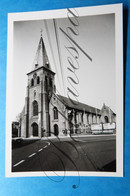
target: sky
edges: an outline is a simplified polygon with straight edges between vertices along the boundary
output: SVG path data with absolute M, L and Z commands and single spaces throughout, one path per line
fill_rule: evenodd
M 54 20 L 26 21 L 14 22 L 13 49 L 13 73 L 12 78 L 13 86 L 12 93 L 13 99 L 12 103 L 13 107 L 12 116 L 12 120 L 15 120 L 17 115 L 21 112 L 24 106 L 25 102 L 26 91 L 27 81 L 27 76 L 26 74 L 32 70 L 33 64 L 35 57 L 38 44 L 40 39 L 41 33 L 41 28 L 43 31 L 43 37 L 52 71 L 56 72 L 55 79 L 56 85 L 58 92 L 62 95 L 67 96 L 67 87 L 72 88 L 67 79 L 68 77 L 72 77 L 74 79 L 79 81 L 79 84 L 73 84 L 74 88 L 75 88 L 79 95 L 78 100 L 86 104 L 96 107 L 100 109 L 104 103 L 108 106 L 116 113 L 116 87 L 115 50 L 115 19 L 114 14 L 105 14 L 107 15 L 90 16 L 78 17 L 77 20 L 76 32 L 78 32 L 78 35 L 75 35 L 71 32 L 69 32 L 75 42 L 79 44 L 82 49 L 92 58 L 92 62 L 84 55 L 82 51 L 75 47 L 79 55 L 77 59 L 77 62 L 79 66 L 79 69 L 75 70 L 76 77 L 68 68 L 72 68 L 68 62 L 68 58 L 76 62 L 72 56 L 66 48 L 72 46 L 66 37 L 62 32 L 60 28 L 66 32 L 68 26 L 75 30 L 74 26 L 72 24 L 68 18 L 56 19 L 56 33 L 54 26 Z M 57 46 L 56 38 L 59 41 Z M 73 54 L 72 50 L 70 50 Z

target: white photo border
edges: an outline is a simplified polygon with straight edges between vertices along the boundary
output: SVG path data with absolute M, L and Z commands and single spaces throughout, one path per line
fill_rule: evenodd
M 89 7 L 85 7 L 75 8 L 78 12 L 79 16 L 88 16 L 115 13 L 115 44 L 116 52 L 115 50 L 116 64 L 116 107 L 117 121 L 116 148 L 116 172 L 83 172 L 79 171 L 79 176 L 104 176 L 123 177 L 123 128 L 124 130 L 123 123 L 123 33 L 122 4 L 115 4 L 111 5 L 95 6 Z M 36 12 L 14 13 L 8 13 L 8 31 L 7 62 L 7 78 L 6 101 L 6 174 L 5 172 L 6 177 L 15 177 L 38 176 L 46 176 L 44 172 L 12 172 L 11 169 L 12 154 L 11 151 L 11 113 L 11 92 L 12 86 L 13 64 L 13 28 L 14 22 L 19 21 L 29 21 L 49 19 L 56 18 L 66 18 L 66 9 L 59 10 L 41 11 Z M 77 176 L 77 172 L 71 172 L 67 171 L 65 174 L 67 176 Z M 45 172 L 49 176 L 55 176 L 55 172 Z M 58 170 L 57 175 L 63 176 L 65 172 L 59 172 Z

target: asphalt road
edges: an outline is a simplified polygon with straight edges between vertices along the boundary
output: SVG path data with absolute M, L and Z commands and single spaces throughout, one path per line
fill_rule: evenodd
M 70 137 L 59 139 L 54 139 L 40 140 L 28 145 L 13 149 L 12 152 L 12 172 L 33 171 L 115 171 L 116 159 L 116 135 L 99 135 L 97 136 L 78 137 L 70 138 Z

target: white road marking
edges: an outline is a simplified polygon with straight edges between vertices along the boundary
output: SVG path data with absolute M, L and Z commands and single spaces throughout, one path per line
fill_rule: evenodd
M 29 158 L 35 155 L 37 153 L 34 153 L 28 156 Z
M 14 165 L 12 166 L 15 167 L 24 162 L 26 160 L 21 160 L 21 161 L 17 163 Z
M 44 146 L 44 148 L 47 148 L 47 146 Z
M 21 161 L 17 163 L 14 165 L 12 166 L 15 167 L 24 162 L 26 160 L 21 160 Z M 44 148 L 39 149 L 38 152 L 39 152 L 46 148 L 50 145 L 50 142 L 47 142 L 48 145 L 43 147 Z M 30 158 L 37 154 L 38 153 L 34 153 L 28 156 Z
M 37 151 L 39 152 L 43 150 L 43 149 L 42 148 Z

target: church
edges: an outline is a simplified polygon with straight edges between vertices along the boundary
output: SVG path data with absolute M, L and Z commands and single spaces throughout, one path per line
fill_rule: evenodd
M 37 137 L 42 138 L 40 137 L 59 136 L 65 136 L 75 134 L 84 134 L 91 131 L 91 125 L 99 124 L 104 123 L 111 123 L 116 122 L 116 114 L 108 107 L 104 104 L 102 108 L 100 109 L 78 102 L 77 101 L 75 105 L 69 98 L 63 96 L 56 93 L 55 79 L 56 75 L 51 68 L 43 39 L 42 35 L 41 35 L 36 54 L 35 62 L 31 71 L 27 75 L 28 79 L 28 83 L 26 89 L 25 105 L 22 112 L 20 116 L 19 137 L 27 138 L 28 137 Z

